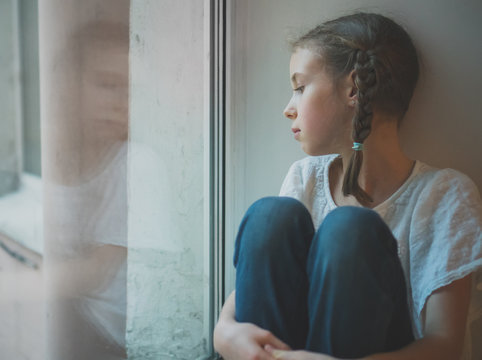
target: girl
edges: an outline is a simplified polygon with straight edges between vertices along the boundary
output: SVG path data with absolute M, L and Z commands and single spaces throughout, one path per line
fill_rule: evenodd
M 292 121 L 292 131 L 306 153 L 311 156 L 293 164 L 282 186 L 281 197 L 261 199 L 250 207 L 241 224 L 235 245 L 236 290 L 226 301 L 214 333 L 214 347 L 226 359 L 409 359 L 459 359 L 463 352 L 465 358 L 480 359 L 482 354 L 470 354 L 471 345 L 463 340 L 473 337 L 466 329 L 476 329 L 467 321 L 470 303 L 471 313 L 480 313 L 480 304 L 475 301 L 474 281 L 482 264 L 481 203 L 477 188 L 466 176 L 452 169 L 440 170 L 410 159 L 401 150 L 398 133 L 399 124 L 407 110 L 418 78 L 419 69 L 416 51 L 407 33 L 396 22 L 377 14 L 358 13 L 327 22 L 310 31 L 295 42 L 290 63 L 290 73 L 294 93 L 283 114 Z

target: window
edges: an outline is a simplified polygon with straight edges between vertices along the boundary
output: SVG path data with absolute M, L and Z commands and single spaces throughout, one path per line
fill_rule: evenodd
M 40 128 L 38 42 L 38 19 L 36 2 L 11 0 L 3 2 L 0 16 L 3 29 L 0 33 L 1 49 L 0 57 L 1 61 L 0 71 L 2 94 L 1 100 L 2 116 L 2 130 L 0 134 L 0 231 L 4 236 L 14 240 L 40 254 L 42 253 L 41 190 L 40 175 L 41 171 L 40 154 Z
M 23 354 L 39 359 L 67 359 L 73 354 L 86 358 L 138 359 L 167 357 L 182 358 L 213 358 L 212 329 L 223 299 L 224 183 L 224 29 L 220 27 L 225 12 L 224 1 L 149 3 L 139 0 L 100 0 L 87 2 L 39 2 L 41 111 L 33 109 L 34 92 L 23 88 L 19 80 L 13 96 L 18 106 L 11 137 L 24 148 L 14 151 L 12 170 L 21 185 L 35 176 L 37 194 L 43 194 L 43 216 L 38 215 L 39 226 L 34 235 L 40 255 L 34 264 L 45 279 L 45 287 L 35 288 L 35 294 L 7 302 L 11 309 L 23 305 L 9 321 L 11 330 L 0 326 L 0 335 L 13 359 Z M 32 2 L 13 0 L 0 10 L 11 23 L 10 13 L 17 10 L 19 21 L 13 28 L 19 32 L 18 65 L 30 63 L 35 48 L 23 34 L 23 24 L 31 25 Z M 31 231 L 33 227 L 25 226 L 25 211 L 33 209 L 31 203 L 18 215 L 11 208 L 20 204 L 17 198 L 0 211 L 0 219 L 11 218 L 19 223 L 22 231 Z M 34 296 L 39 327 L 47 330 L 39 334 L 24 330 L 33 319 L 27 310 Z M 26 135 L 19 135 L 19 117 L 30 120 L 42 113 L 42 131 L 22 125 Z M 22 280 L 23 266 L 14 274 L 0 273 L 14 289 Z M 39 179 L 40 168 L 33 158 L 40 158 L 40 151 L 31 136 L 42 133 L 42 186 Z M 10 254 L 15 254 L 23 241 L 21 236 L 11 235 Z M 12 187 L 0 202 L 19 194 L 23 188 Z M 24 164 L 26 171 L 16 171 L 20 163 Z M 23 5 L 28 10 L 22 19 Z M 22 79 L 32 79 L 27 72 Z M 36 338 L 37 346 L 29 340 Z

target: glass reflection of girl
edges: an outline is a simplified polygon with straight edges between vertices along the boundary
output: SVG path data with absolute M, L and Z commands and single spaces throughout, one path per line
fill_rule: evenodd
M 55 209 L 55 223 L 61 230 L 48 242 L 51 268 L 48 279 L 52 284 L 49 288 L 56 303 L 50 306 L 55 308 L 56 319 L 50 319 L 52 338 L 60 343 L 53 348 L 67 349 L 84 358 L 110 360 L 126 358 L 125 339 L 126 320 L 127 228 L 127 190 L 126 179 L 128 120 L 128 84 L 129 26 L 122 22 L 96 20 L 83 24 L 74 34 L 59 62 L 70 70 L 62 72 L 71 78 L 62 94 L 68 99 L 57 101 L 68 112 L 59 126 L 66 128 L 59 130 L 58 142 L 66 142 L 56 147 L 64 149 L 49 166 L 55 167 L 56 180 L 47 182 L 50 205 Z M 76 345 L 65 345 L 66 339 Z
M 479 358 L 470 342 L 480 323 L 481 304 L 476 285 L 482 263 L 481 204 L 477 188 L 465 175 L 450 169 L 437 169 L 407 157 L 401 149 L 398 132 L 399 124 L 408 108 L 419 74 L 417 54 L 409 35 L 394 21 L 377 14 L 357 13 L 327 22 L 313 29 L 294 42 L 290 65 L 290 74 L 294 93 L 283 114 L 292 121 L 292 131 L 309 157 L 293 163 L 281 188 L 281 197 L 260 199 L 250 207 L 241 223 L 235 246 L 236 290 L 226 301 L 214 334 L 214 347 L 226 359 L 425 359 Z

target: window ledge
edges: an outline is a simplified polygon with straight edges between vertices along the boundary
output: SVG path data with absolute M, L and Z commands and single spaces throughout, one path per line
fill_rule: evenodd
M 20 186 L 18 190 L 0 197 L 0 233 L 33 251 L 41 255 L 43 254 L 43 237 L 42 204 L 42 191 L 41 178 L 35 175 L 23 173 L 21 177 Z

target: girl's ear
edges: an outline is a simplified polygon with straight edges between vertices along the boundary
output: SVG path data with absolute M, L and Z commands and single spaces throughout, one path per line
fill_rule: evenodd
M 348 104 L 350 107 L 354 107 L 356 105 L 357 97 L 357 90 L 358 90 L 355 83 L 355 79 L 356 73 L 355 75 L 355 70 L 352 70 L 346 79 L 346 93 Z

